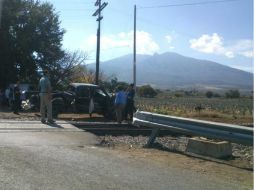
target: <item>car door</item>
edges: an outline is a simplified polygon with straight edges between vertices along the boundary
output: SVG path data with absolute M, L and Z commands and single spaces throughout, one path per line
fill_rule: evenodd
M 73 104 L 76 96 L 76 92 L 75 89 L 77 89 L 73 86 L 71 85 L 70 84 L 66 90 L 62 95 L 65 103 L 65 110 L 70 110 L 72 111 L 75 106 L 75 104 Z
M 99 113 L 103 113 L 106 109 L 108 98 L 107 94 L 101 89 L 98 86 L 97 88 L 93 88 L 93 94 L 94 102 L 95 112 Z
M 88 113 L 89 109 L 90 97 L 89 98 L 90 90 L 89 86 L 78 86 L 76 89 L 76 94 L 75 103 L 77 111 L 82 112 Z

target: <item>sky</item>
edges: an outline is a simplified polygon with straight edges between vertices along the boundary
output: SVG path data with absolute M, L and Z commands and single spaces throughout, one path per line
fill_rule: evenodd
M 102 12 L 103 18 L 101 22 L 101 48 L 100 61 L 106 61 L 124 55 L 133 53 L 133 36 L 134 14 L 134 5 L 137 5 L 137 53 L 152 55 L 156 53 L 173 52 L 178 53 L 185 56 L 212 61 L 249 72 L 254 72 L 253 67 L 254 50 L 253 31 L 253 0 L 107 0 L 108 4 Z M 89 57 L 87 63 L 95 62 L 96 54 L 96 35 L 98 23 L 92 15 L 98 7 L 94 6 L 95 0 L 46 0 L 54 5 L 56 11 L 59 15 L 61 22 L 61 27 L 66 30 L 63 41 L 63 48 L 73 51 L 81 50 L 87 53 Z

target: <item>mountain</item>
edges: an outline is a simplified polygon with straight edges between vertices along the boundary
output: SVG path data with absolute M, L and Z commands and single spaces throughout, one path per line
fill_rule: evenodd
M 253 74 L 226 66 L 215 62 L 197 59 L 180 55 L 175 53 L 167 52 L 168 53 L 149 55 L 137 55 L 137 85 L 149 84 L 158 88 L 166 89 L 171 88 L 203 87 L 227 89 L 233 88 L 244 89 L 252 89 Z M 126 55 L 124 56 L 100 63 L 100 71 L 109 76 L 114 75 L 121 81 L 131 82 L 133 77 L 133 55 Z M 95 70 L 95 64 L 91 64 L 87 67 Z

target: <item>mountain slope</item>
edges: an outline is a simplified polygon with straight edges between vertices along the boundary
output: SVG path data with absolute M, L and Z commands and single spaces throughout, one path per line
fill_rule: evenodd
M 211 61 L 201 60 L 183 56 L 175 53 L 168 53 L 156 54 L 152 56 L 146 55 L 137 55 L 137 85 L 150 84 L 160 88 L 185 87 L 189 87 L 198 85 L 205 86 L 210 86 L 222 88 L 237 88 L 250 89 L 252 88 L 253 74 L 216 63 Z M 106 75 L 114 75 L 121 81 L 132 82 L 133 58 L 131 54 L 101 63 L 100 68 Z M 89 68 L 96 68 L 93 63 Z

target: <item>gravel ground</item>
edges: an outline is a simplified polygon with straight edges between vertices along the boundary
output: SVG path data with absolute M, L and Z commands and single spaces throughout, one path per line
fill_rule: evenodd
M 223 159 L 217 159 L 201 156 L 196 155 L 198 158 L 214 161 L 221 163 L 227 164 L 232 166 L 246 169 L 253 170 L 253 146 L 246 146 L 238 144 L 232 143 L 232 157 L 227 158 Z M 98 138 L 101 146 L 112 148 L 120 148 L 126 146 L 130 148 L 143 148 L 148 140 L 148 136 L 99 136 Z M 187 145 L 189 137 L 183 136 L 176 137 L 170 136 L 165 136 L 163 137 L 157 137 L 155 142 L 152 148 L 158 149 L 163 151 L 174 152 L 181 154 L 190 155 L 185 152 Z

